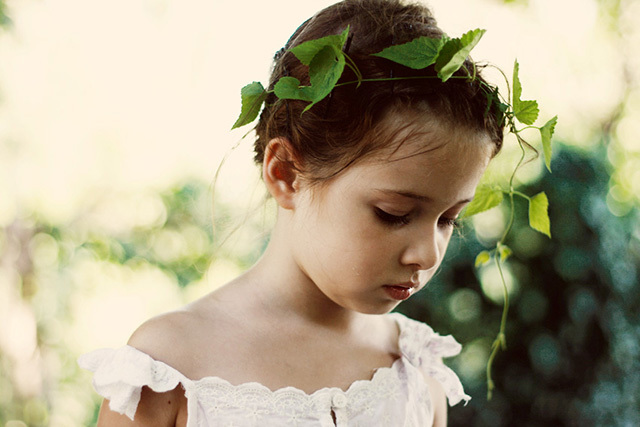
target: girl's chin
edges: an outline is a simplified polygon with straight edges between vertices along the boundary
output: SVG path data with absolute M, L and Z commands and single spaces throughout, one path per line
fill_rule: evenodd
M 362 314 L 371 315 L 380 315 L 387 314 L 393 310 L 401 301 L 389 299 L 378 304 L 365 307 L 359 307 L 350 309 Z

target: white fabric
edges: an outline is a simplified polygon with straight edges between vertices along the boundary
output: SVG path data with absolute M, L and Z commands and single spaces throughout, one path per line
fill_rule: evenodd
M 235 386 L 218 377 L 206 377 L 195 381 L 187 378 L 175 369 L 130 346 L 114 349 L 101 349 L 81 356 L 78 361 L 81 367 L 94 372 L 93 384 L 98 393 L 110 401 L 110 409 L 133 419 L 139 402 L 142 386 L 147 386 L 157 392 L 172 390 L 179 384 L 184 388 L 188 403 L 188 427 L 221 426 L 231 425 L 242 427 L 295 426 L 348 427 L 367 426 L 409 426 L 423 427 L 433 424 L 433 414 L 428 385 L 424 378 L 423 372 L 441 382 L 451 406 L 468 399 L 456 374 L 442 363 L 442 357 L 455 356 L 462 348 L 452 336 L 439 336 L 427 325 L 395 313 L 391 315 L 398 324 L 400 331 L 399 345 L 401 356 L 389 367 L 379 368 L 370 380 L 355 381 L 345 392 L 338 388 L 323 388 L 309 395 L 293 386 L 273 391 L 258 383 L 247 383 Z

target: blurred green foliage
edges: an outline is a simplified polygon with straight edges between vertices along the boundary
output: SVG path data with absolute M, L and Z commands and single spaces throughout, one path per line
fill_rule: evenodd
M 4 1 L 0 0 L 0 27 L 5 27 L 11 24 L 11 21 L 9 17 L 6 12 L 6 6 Z

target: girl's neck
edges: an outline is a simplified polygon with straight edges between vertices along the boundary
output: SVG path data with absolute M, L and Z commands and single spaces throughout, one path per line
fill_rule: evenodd
M 254 308 L 270 315 L 290 317 L 292 321 L 301 322 L 310 326 L 322 327 L 340 332 L 352 332 L 366 315 L 344 308 L 329 299 L 299 267 L 285 243 L 282 234 L 276 226 L 272 234 L 270 242 L 265 252 L 258 262 L 239 279 L 237 286 L 248 286 L 245 295 L 252 295 L 250 303 Z

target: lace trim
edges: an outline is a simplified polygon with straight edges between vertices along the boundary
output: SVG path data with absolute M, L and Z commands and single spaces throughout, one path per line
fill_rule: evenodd
M 362 412 L 373 413 L 380 401 L 397 399 L 400 386 L 400 382 L 396 373 L 397 365 L 402 362 L 398 358 L 392 366 L 377 369 L 370 380 L 359 380 L 352 383 L 346 391 L 336 387 L 323 388 L 309 394 L 295 387 L 288 387 L 272 390 L 257 382 L 252 382 L 234 385 L 219 377 L 206 377 L 193 383 L 202 400 L 218 403 L 210 408 L 209 412 L 214 414 L 222 410 L 234 407 L 251 410 L 256 409 L 269 412 L 287 415 L 324 413 L 330 415 L 330 411 L 344 408 L 349 419 L 353 414 Z
M 472 398 L 465 393 L 463 387 L 457 375 L 442 362 L 442 358 L 455 356 L 460 353 L 462 346 L 450 335 L 442 336 L 434 332 L 432 328 L 425 324 L 409 318 L 399 313 L 391 313 L 400 326 L 399 346 L 402 354 L 414 366 L 419 368 L 428 375 L 440 382 L 444 389 L 450 406 L 455 405 L 465 399 L 465 404 Z
M 95 390 L 102 396 L 109 400 L 110 409 L 125 415 L 133 420 L 140 398 L 142 386 L 147 386 L 156 392 L 165 392 L 173 389 L 180 383 L 187 386 L 191 381 L 174 369 L 163 363 L 155 360 L 146 354 L 130 346 L 125 346 L 119 349 L 99 349 L 79 357 L 78 363 L 81 368 L 94 372 L 93 383 Z
M 139 401 L 142 386 L 147 386 L 158 393 L 171 390 L 182 382 L 187 396 L 197 400 L 208 415 L 215 417 L 236 410 L 241 418 L 257 421 L 262 417 L 267 417 L 274 414 L 292 421 L 298 421 L 308 416 L 325 417 L 333 425 L 331 413 L 335 413 L 337 425 L 343 425 L 358 413 L 372 418 L 376 410 L 380 408 L 380 402 L 393 403 L 399 398 L 401 385 L 397 372 L 402 365 L 402 359 L 396 360 L 391 367 L 378 368 L 369 380 L 358 380 L 352 383 L 345 392 L 336 387 L 323 388 L 311 394 L 294 387 L 286 387 L 272 391 L 260 383 L 252 382 L 235 385 L 219 377 L 205 377 L 196 381 L 190 380 L 173 368 L 130 346 L 125 346 L 119 349 L 101 349 L 81 356 L 78 361 L 80 367 L 94 372 L 93 384 L 97 392 L 110 401 L 109 406 L 111 410 L 125 415 L 133 420 Z M 189 425 L 196 409 L 195 401 L 189 403 Z

